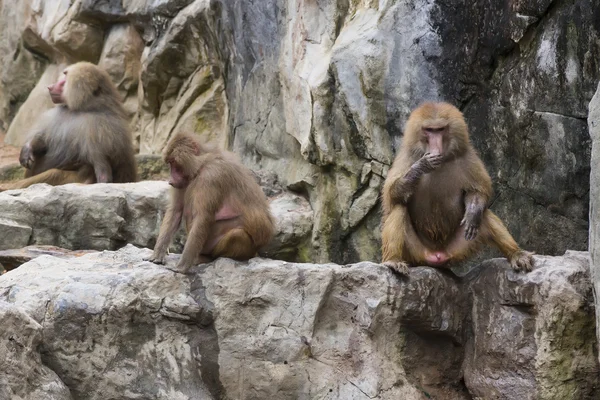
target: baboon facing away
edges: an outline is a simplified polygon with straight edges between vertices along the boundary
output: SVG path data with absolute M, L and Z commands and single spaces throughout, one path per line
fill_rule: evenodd
M 408 265 L 446 266 L 465 259 L 472 255 L 484 244 L 495 245 L 507 258 L 515 270 L 530 271 L 533 263 L 532 253 L 521 250 L 500 219 L 487 208 L 492 192 L 491 180 L 483 164 L 470 143 L 467 126 L 461 112 L 455 107 L 446 103 L 425 103 L 412 112 L 406 124 L 402 147 L 389 172 L 383 188 L 383 207 L 382 248 L 384 264 L 402 274 L 408 274 Z
M 87 62 L 80 62 L 67 67 L 58 82 L 48 87 L 50 96 L 56 106 L 43 114 L 20 153 L 20 162 L 27 170 L 25 179 L 14 182 L 0 184 L 0 190 L 24 188 L 36 183 L 46 183 L 57 185 L 68 183 L 125 182 L 133 182 L 137 180 L 137 169 L 129 123 L 118 93 L 108 74 L 97 66 Z
M 203 144 L 195 137 L 189 134 L 179 133 L 171 139 L 164 153 L 164 160 L 170 167 L 171 200 L 163 220 L 153 254 L 148 260 L 157 263 L 163 263 L 169 245 L 183 219 L 186 223 L 187 237 L 182 256 L 176 269 L 181 272 L 185 272 L 193 265 L 220 257 L 227 257 L 239 260 L 246 260 L 256 255 L 257 251 L 271 240 L 274 232 L 274 223 L 266 197 L 249 170 L 236 160 L 233 154 Z

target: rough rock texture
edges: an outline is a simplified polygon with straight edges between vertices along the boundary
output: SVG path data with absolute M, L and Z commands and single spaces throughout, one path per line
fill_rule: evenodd
M 0 398 L 8 400 L 71 400 L 72 398 L 69 390 L 53 370 L 43 364 L 40 355 L 40 347 L 43 337 L 43 327 L 20 308 L 0 300 L 0 324 L 2 328 L 0 335 L 0 372 Z
M 130 184 L 105 184 L 83 185 L 73 184 L 54 187 L 45 184 L 35 185 L 25 190 L 16 190 L 0 193 L 0 238 L 0 250 L 21 248 L 31 244 L 57 246 L 69 249 L 117 249 L 128 243 L 143 247 L 153 248 L 169 197 L 169 185 L 163 181 L 144 181 Z M 306 200 L 290 193 L 283 192 L 270 199 L 271 208 L 277 222 L 276 236 L 264 253 L 270 256 L 285 259 L 305 258 L 306 243 L 312 227 L 312 211 Z M 182 228 L 171 249 L 176 252 L 181 252 L 185 238 Z
M 595 289 L 596 297 L 596 314 L 597 336 L 600 342 L 600 298 L 598 295 L 600 292 L 600 83 L 596 92 L 589 106 L 589 113 L 588 120 L 590 135 L 592 139 L 591 173 L 590 176 L 590 204 L 589 217 L 590 221 L 589 244 L 591 263 L 591 273 Z
M 239 263 L 224 259 L 197 267 L 187 276 L 141 260 L 151 251 L 128 246 L 116 252 L 101 252 L 67 260 L 44 255 L 0 277 L 0 299 L 10 302 L 39 322 L 30 321 L 41 331 L 43 361 L 67 384 L 74 398 L 99 399 L 317 399 L 426 399 L 432 393 L 444 393 L 444 399 L 469 399 L 458 379 L 459 371 L 444 371 L 445 363 L 430 371 L 435 376 L 456 376 L 437 387 L 408 376 L 403 358 L 408 343 L 398 328 L 398 320 L 404 318 L 419 326 L 419 335 L 453 336 L 460 331 L 466 315 L 465 304 L 450 305 L 458 290 L 452 288 L 454 280 L 435 270 L 417 269 L 409 284 L 403 283 L 382 266 L 364 263 L 349 266 L 296 264 L 260 259 Z M 424 304 L 431 286 L 438 287 L 438 297 Z M 426 316 L 424 320 L 414 320 L 420 311 Z M 175 257 L 169 257 L 168 264 L 177 262 Z M 9 340 L 3 336 L 0 346 Z
M 507 270 L 500 272 L 495 269 L 498 263 L 493 261 L 484 263 L 473 274 L 478 275 L 471 284 L 469 291 L 472 297 L 471 324 L 471 337 L 468 341 L 464 367 L 465 382 L 474 399 L 491 400 L 498 399 L 555 399 L 597 399 L 600 395 L 597 344 L 594 324 L 593 291 L 589 276 L 589 254 L 582 252 L 567 252 L 564 257 L 536 257 L 536 270 L 526 275 Z
M 0 124 L 11 128 L 7 140 L 19 144 L 35 116 L 48 102 L 41 83 L 58 70 L 60 64 L 87 58 L 109 69 L 128 105 L 141 152 L 158 153 L 174 130 L 188 129 L 225 144 L 240 154 L 246 164 L 276 173 L 281 184 L 307 194 L 315 214 L 310 246 L 306 249 L 316 261 L 375 260 L 380 255 L 378 194 L 409 111 L 424 99 L 446 99 L 463 108 L 476 146 L 490 170 L 496 191 L 493 206 L 523 246 L 542 254 L 561 254 L 567 249 L 586 250 L 590 144 L 586 126 L 587 107 L 600 77 L 600 0 L 581 0 L 576 2 L 491 0 L 460 2 L 415 0 L 314 2 L 273 0 L 257 1 L 189 0 L 138 1 L 40 0 L 0 1 Z
M 0 318 L 5 332 L 17 332 L 26 352 L 10 353 L 0 362 L 15 366 L 0 384 L 0 393 L 10 388 L 33 391 L 42 382 L 51 382 L 57 393 L 66 383 L 74 398 L 99 399 L 338 399 L 443 400 L 496 399 L 596 399 L 600 382 L 593 322 L 594 316 L 587 253 L 568 253 L 562 257 L 536 257 L 537 268 L 528 275 L 515 274 L 503 259 L 490 260 L 462 280 L 444 271 L 426 267 L 412 268 L 409 279 L 400 279 L 381 265 L 366 263 L 342 266 L 334 264 L 297 264 L 258 258 L 242 264 L 225 258 L 195 267 L 186 275 L 171 271 L 179 257 L 171 254 L 163 267 L 141 260 L 152 252 L 129 245 L 117 251 L 98 252 L 68 259 L 43 255 L 0 277 Z M 23 364 L 31 362 L 22 355 L 42 363 L 26 388 L 20 380 Z M 1 334 L 0 346 L 15 346 L 10 334 Z

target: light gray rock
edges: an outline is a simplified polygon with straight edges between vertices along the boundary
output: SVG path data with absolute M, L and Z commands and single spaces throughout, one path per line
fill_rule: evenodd
M 72 398 L 69 390 L 56 373 L 41 362 L 40 349 L 43 338 L 43 327 L 18 307 L 0 300 L 0 323 L 2 327 L 2 333 L 0 337 L 0 372 L 0 398 L 8 400 L 71 400 Z
M 473 301 L 471 313 L 472 327 L 464 363 L 465 383 L 474 399 L 496 400 L 505 399 L 596 399 L 600 395 L 598 386 L 600 373 L 597 357 L 597 342 L 595 336 L 592 286 L 589 277 L 589 254 L 585 252 L 568 252 L 562 257 L 535 256 L 536 268 L 529 274 L 520 274 L 508 269 L 499 269 L 508 262 L 498 259 L 483 263 L 473 274 L 470 286 Z
M 453 279 L 437 271 L 416 271 L 409 286 L 380 265 L 365 263 L 346 266 L 334 265 L 295 264 L 256 258 L 245 264 L 223 259 L 196 267 L 187 275 L 172 272 L 168 267 L 176 265 L 177 257 L 169 256 L 166 268 L 141 260 L 152 252 L 129 245 L 116 252 L 104 251 L 70 259 L 41 256 L 0 277 L 0 299 L 12 303 L 32 316 L 41 332 L 44 363 L 52 368 L 69 387 L 75 398 L 164 399 L 316 399 L 427 399 L 429 387 L 423 376 L 409 377 L 406 370 L 415 367 L 402 361 L 407 345 L 397 323 L 405 316 L 425 335 L 453 335 L 458 325 L 452 321 L 460 311 L 460 305 L 448 314 L 443 310 L 451 304 Z M 426 305 L 433 315 L 438 312 L 444 315 L 426 317 L 432 322 L 418 322 L 414 305 L 428 301 L 430 285 L 450 288 L 439 301 Z M 467 399 L 457 378 L 433 389 L 449 394 L 445 399 Z M 436 376 L 448 376 L 448 371 L 430 370 Z M 404 304 L 412 304 L 411 311 L 405 310 Z
M 42 360 L 68 387 L 75 398 L 168 399 L 227 398 L 242 399 L 415 399 L 438 398 L 448 400 L 486 399 L 595 399 L 600 382 L 587 253 L 570 252 L 562 257 L 536 257 L 536 269 L 527 275 L 513 272 L 504 258 L 488 261 L 462 279 L 442 270 L 424 267 L 412 268 L 409 277 L 400 279 L 381 265 L 366 263 L 343 266 L 332 264 L 300 264 L 257 258 L 243 264 L 225 258 L 195 267 L 186 275 L 171 271 L 179 257 L 171 254 L 163 267 L 142 260 L 152 252 L 129 245 L 115 252 L 107 251 L 68 257 L 39 256 L 0 277 L 0 301 L 7 301 L 33 318 L 40 330 Z
M 99 60 L 98 65 L 107 71 L 120 93 L 128 113 L 132 117 L 137 114 L 138 106 L 138 91 L 139 77 L 141 69 L 141 56 L 144 50 L 144 42 L 132 24 L 116 24 L 111 27 L 104 42 L 102 53 Z
M 120 184 L 66 185 L 53 187 L 45 184 L 35 185 L 27 189 L 0 193 L 0 207 L 3 211 L 0 221 L 0 250 L 21 248 L 31 244 L 52 245 L 70 249 L 117 249 L 128 243 L 143 247 L 153 247 L 169 200 L 169 185 L 164 181 L 143 181 L 138 183 Z M 272 257 L 287 259 L 306 258 L 306 244 L 312 228 L 312 211 L 308 202 L 299 196 L 286 192 L 271 198 L 271 208 L 277 222 L 276 235 L 264 253 Z M 170 250 L 180 253 L 186 238 L 182 228 Z

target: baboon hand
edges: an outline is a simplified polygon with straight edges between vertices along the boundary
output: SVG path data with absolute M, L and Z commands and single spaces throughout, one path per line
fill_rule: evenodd
M 478 233 L 481 222 L 481 213 L 476 213 L 466 212 L 460 224 L 461 226 L 465 226 L 465 232 L 464 236 L 467 241 L 471 241 L 471 240 L 475 239 Z
M 165 263 L 165 258 L 166 254 L 160 254 L 155 252 L 152 256 L 148 257 L 143 257 L 144 261 L 148 261 L 157 264 L 161 264 L 161 265 Z
M 440 154 L 435 154 L 427 153 L 417 161 L 420 170 L 424 173 L 428 173 L 438 168 L 442 163 L 444 157 Z
M 29 169 L 33 167 L 35 159 L 31 146 L 28 142 L 27 145 L 26 143 L 22 148 L 20 154 L 19 160 L 21 165 L 26 168 Z

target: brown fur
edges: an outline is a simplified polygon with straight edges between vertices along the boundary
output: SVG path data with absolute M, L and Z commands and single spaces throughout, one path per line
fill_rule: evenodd
M 47 183 L 54 185 L 69 183 L 121 182 L 133 182 L 137 180 L 137 169 L 129 124 L 119 94 L 107 73 L 93 64 L 81 61 L 66 68 L 64 77 L 55 84 L 49 87 L 51 97 L 58 105 L 45 113 L 21 151 L 20 162 L 27 168 L 26 179 L 0 185 L 0 190 L 24 188 L 36 183 Z
M 177 270 L 184 272 L 193 265 L 219 257 L 227 257 L 239 260 L 246 260 L 255 256 L 259 249 L 269 243 L 274 233 L 274 223 L 266 197 L 248 169 L 236 160 L 232 153 L 203 145 L 195 136 L 181 133 L 174 136 L 165 149 L 164 158 L 171 168 L 171 200 L 162 224 L 153 255 L 149 260 L 158 263 L 163 263 L 169 245 L 182 220 L 186 221 L 187 238 Z
M 492 192 L 491 180 L 483 164 L 470 142 L 467 126 L 461 112 L 455 107 L 446 103 L 425 103 L 413 111 L 406 124 L 402 146 L 387 176 L 383 190 L 382 248 L 384 264 L 402 273 L 408 273 L 408 265 L 421 265 L 444 266 L 458 262 L 471 256 L 485 244 L 496 245 L 509 260 L 514 269 L 529 271 L 532 265 L 531 254 L 520 249 L 500 219 L 487 208 Z M 442 155 L 437 158 L 431 155 L 431 143 L 426 133 L 430 130 L 436 132 L 442 130 L 444 143 Z

